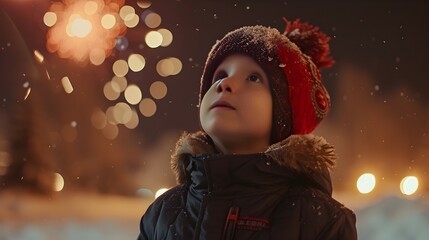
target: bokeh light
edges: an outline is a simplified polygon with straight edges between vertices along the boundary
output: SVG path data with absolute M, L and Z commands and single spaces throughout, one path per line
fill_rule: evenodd
M 138 72 L 142 70 L 144 68 L 145 64 L 145 60 L 143 56 L 139 54 L 131 54 L 128 59 L 128 64 L 130 69 L 134 72 Z
M 118 126 L 110 123 L 108 123 L 105 128 L 102 129 L 102 133 L 104 136 L 105 137 L 110 140 L 114 140 L 118 135 L 119 131 Z
M 159 14 L 152 12 L 147 13 L 149 14 L 145 14 L 144 19 L 145 24 L 150 28 L 158 28 L 161 23 L 161 16 Z
M 62 189 L 64 188 L 64 178 L 58 173 L 54 173 L 54 184 L 53 188 L 54 188 L 53 190 L 58 192 L 63 190 Z
M 162 35 L 162 41 L 161 46 L 165 47 L 170 45 L 171 44 L 173 40 L 173 36 L 171 32 L 167 29 L 158 29 L 160 30 L 156 30 Z
M 67 34 L 71 37 L 76 37 L 83 38 L 90 34 L 90 31 L 91 33 L 93 27 L 92 24 L 89 20 L 83 18 L 78 15 L 72 15 L 70 18 L 69 22 L 67 25 L 66 29 Z
M 66 76 L 61 79 L 61 81 L 62 85 L 65 91 L 65 92 L 69 94 L 73 92 L 73 90 L 74 90 L 69 78 Z
M 114 113 L 114 106 L 111 106 L 107 108 L 106 113 L 107 123 L 109 124 L 116 125 L 119 123 L 115 120 Z M 108 127 L 108 125 L 105 126 Z
M 142 115 L 146 117 L 150 117 L 154 115 L 155 114 L 157 109 L 156 104 L 153 100 L 149 98 L 146 98 L 142 100 L 139 105 L 139 109 Z
M 376 180 L 374 175 L 370 173 L 365 173 L 360 176 L 357 181 L 357 187 L 359 192 L 363 194 L 365 194 L 369 193 L 374 189 L 376 184 Z
M 173 57 L 167 59 L 171 62 L 172 62 L 174 68 L 172 73 L 170 74 L 172 75 L 176 75 L 180 73 L 182 69 L 182 61 L 181 63 L 180 59 Z
M 132 6 L 126 5 L 122 6 L 119 12 L 120 17 L 125 21 L 126 21 L 126 20 L 129 15 L 133 15 L 135 14 L 135 10 Z
M 138 104 L 141 100 L 142 98 L 142 94 L 140 89 L 137 85 L 133 85 L 133 84 L 127 87 L 124 94 L 125 98 L 129 104 L 134 105 Z
M 182 65 L 181 61 L 177 58 L 173 57 L 169 58 L 163 59 L 157 63 L 156 68 L 157 71 L 160 76 L 165 77 L 172 75 L 177 75 L 182 69 Z
M 98 9 L 98 5 L 97 2 L 93 1 L 87 1 L 84 6 L 84 10 L 85 14 L 90 15 L 92 15 L 96 13 Z
M 34 55 L 36 59 L 39 63 L 42 63 L 44 61 L 44 57 L 38 50 L 34 50 Z
M 114 27 L 116 23 L 116 19 L 114 15 L 110 14 L 105 14 L 101 19 L 101 23 L 102 27 L 106 29 L 110 29 Z
M 115 42 L 116 48 L 117 50 L 122 51 L 126 50 L 128 47 L 129 43 L 127 38 L 123 36 L 121 36 L 117 38 Z
M 151 48 L 156 48 L 162 45 L 163 39 L 161 33 L 160 33 L 156 31 L 151 31 L 147 33 L 145 39 L 146 44 Z
M 132 115 L 130 121 L 129 121 L 123 125 L 129 129 L 134 129 L 138 126 L 139 122 L 139 118 L 137 112 L 134 110 L 132 110 Z
M 24 100 L 26 100 L 30 94 L 31 92 L 31 88 L 27 88 L 26 93 L 24 97 Z
M 142 188 L 140 189 L 139 189 L 136 191 L 136 195 L 140 197 L 153 197 L 154 195 L 152 191 L 150 189 L 146 188 Z
M 139 21 L 139 16 L 136 14 L 128 14 L 125 19 L 124 21 L 125 25 L 129 28 L 133 28 L 138 25 Z
M 110 81 L 104 85 L 103 92 L 105 97 L 109 100 L 113 101 L 119 98 L 120 94 L 120 91 L 117 90 L 121 88 L 119 86 L 116 82 Z
M 400 191 L 405 195 L 410 195 L 414 194 L 417 190 L 419 185 L 419 181 L 418 181 L 417 177 L 413 176 L 408 176 L 404 178 L 403 178 L 400 184 Z
M 105 113 L 99 109 L 98 109 L 94 111 L 91 116 L 91 122 L 93 126 L 97 129 L 102 129 L 106 126 L 107 122 L 107 118 Z
M 84 6 L 83 9 L 84 12 L 88 15 L 93 15 L 97 12 L 98 8 L 98 6 L 97 2 L 91 1 L 87 1 Z
M 114 118 L 117 123 L 122 124 L 128 123 L 131 120 L 132 116 L 132 111 L 130 107 L 127 103 L 121 102 L 120 102 L 116 104 L 113 109 Z
M 156 191 L 155 196 L 155 198 L 157 198 L 170 189 L 166 188 L 160 188 L 160 189 Z
M 121 77 L 125 76 L 128 72 L 129 68 L 127 62 L 124 60 L 121 59 L 116 61 L 115 62 L 112 67 L 113 71 L 116 76 Z
M 44 16 L 43 20 L 46 26 L 51 27 L 57 22 L 57 15 L 53 12 L 46 12 L 44 15 Z
M 95 48 L 90 51 L 90 56 L 89 54 L 90 61 L 92 64 L 97 66 L 102 64 L 104 61 L 106 57 L 105 55 L 105 51 L 103 49 L 99 48 Z
M 111 81 L 115 83 L 119 87 L 119 91 L 122 92 L 126 89 L 128 82 L 127 84 L 127 79 L 124 77 L 122 77 L 114 76 Z
M 152 97 L 156 99 L 160 99 L 164 98 L 167 94 L 167 86 L 161 81 L 155 81 L 157 82 L 153 82 L 150 87 L 150 93 Z
M 141 8 L 145 9 L 150 7 L 151 6 L 151 2 L 141 1 L 137 1 L 137 5 Z

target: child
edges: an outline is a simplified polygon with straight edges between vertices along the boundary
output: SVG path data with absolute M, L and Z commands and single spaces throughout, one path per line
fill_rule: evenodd
M 329 171 L 334 164 L 333 147 L 322 138 L 309 135 L 326 115 L 330 107 L 330 98 L 321 80 L 319 69 L 333 65 L 333 61 L 329 56 L 329 38 L 316 27 L 298 20 L 290 22 L 285 19 L 287 25 L 284 35 L 274 29 L 261 26 L 243 27 L 231 32 L 215 44 L 209 54 L 201 80 L 199 106 L 202 131 L 191 134 L 184 134 L 178 142 L 172 160 L 172 167 L 176 174 L 179 185 L 159 197 L 148 209 L 141 220 L 139 239 L 291 239 L 357 239 L 354 213 L 331 197 L 332 189 Z

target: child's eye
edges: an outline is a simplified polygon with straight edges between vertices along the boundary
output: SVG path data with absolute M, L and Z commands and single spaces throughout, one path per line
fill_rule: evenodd
M 226 72 L 222 70 L 217 72 L 216 72 L 213 78 L 212 84 L 213 83 L 214 83 L 218 81 L 227 77 L 228 76 Z
M 262 82 L 262 80 L 260 76 L 256 74 L 251 74 L 253 75 L 250 75 L 248 79 L 253 82 Z

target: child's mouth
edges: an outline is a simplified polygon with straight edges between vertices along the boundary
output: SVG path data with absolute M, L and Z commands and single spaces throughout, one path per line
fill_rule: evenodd
M 210 108 L 211 109 L 217 108 L 222 109 L 228 109 L 235 110 L 235 109 L 232 105 L 227 102 L 223 101 L 218 101 L 214 103 Z
M 219 109 L 228 109 L 235 110 L 233 107 L 224 105 L 219 105 L 212 107 L 212 109 L 216 109 L 214 108 Z

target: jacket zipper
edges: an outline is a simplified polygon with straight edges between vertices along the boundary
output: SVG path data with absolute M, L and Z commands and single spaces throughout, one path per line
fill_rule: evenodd
M 222 235 L 222 239 L 225 240 L 233 240 L 234 238 L 235 233 L 238 220 L 239 212 L 239 207 L 234 206 L 229 209 L 229 212 L 225 223 L 224 230 Z
M 201 207 L 199 213 L 198 220 L 196 226 L 194 235 L 193 240 L 198 240 L 201 230 L 201 225 L 203 220 L 205 209 L 207 205 L 208 201 L 211 196 L 211 192 L 209 192 L 203 197 Z

